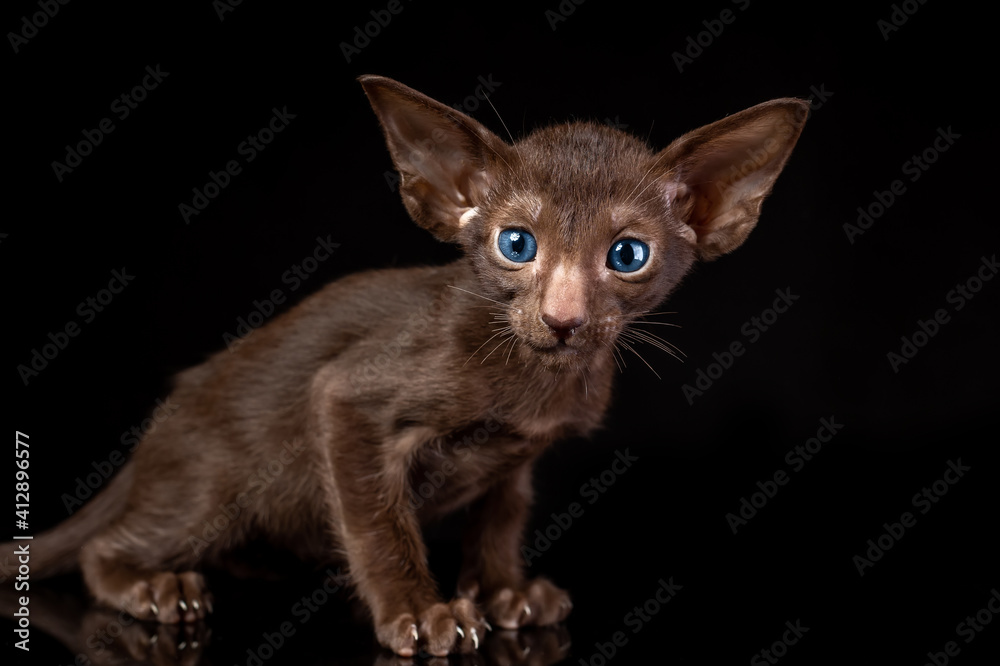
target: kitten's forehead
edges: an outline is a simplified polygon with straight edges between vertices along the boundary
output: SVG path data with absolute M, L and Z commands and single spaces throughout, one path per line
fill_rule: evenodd
M 644 202 L 651 196 L 644 189 L 654 177 L 648 169 L 654 154 L 637 139 L 615 129 L 594 123 L 580 122 L 539 129 L 516 145 L 515 176 L 501 198 L 509 217 L 523 219 L 537 230 L 547 230 L 558 234 L 569 244 L 578 245 L 590 237 L 605 243 L 610 226 L 619 226 L 641 215 Z
M 585 187 L 593 191 L 596 185 L 611 189 L 635 177 L 635 172 L 646 165 L 652 153 L 641 141 L 619 130 L 592 122 L 576 122 L 543 128 L 534 132 L 517 145 L 517 152 L 528 175 L 534 180 L 574 188 Z
M 634 197 L 643 185 L 642 181 L 653 177 L 648 170 L 654 155 L 641 141 L 618 130 L 592 122 L 576 122 L 537 130 L 517 145 L 522 185 L 530 189 L 545 207 L 560 210 L 562 216 L 569 218 L 590 217 L 602 211 L 606 215 Z

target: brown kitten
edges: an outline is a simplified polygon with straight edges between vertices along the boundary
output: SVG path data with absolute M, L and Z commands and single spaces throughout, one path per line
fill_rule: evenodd
M 585 121 L 541 129 L 510 146 L 474 120 L 391 79 L 366 75 L 360 80 L 381 123 L 394 164 L 401 174 L 401 197 L 414 220 L 442 240 L 460 244 L 466 256 L 447 266 L 369 271 L 333 282 L 245 340 L 235 352 L 223 351 L 178 376 L 171 400 L 182 407 L 145 438 L 132 460 L 98 497 L 69 520 L 33 541 L 33 574 L 45 575 L 79 566 L 96 601 L 163 623 L 197 621 L 213 608 L 199 570 L 254 539 L 265 539 L 310 562 L 345 561 L 357 592 L 370 609 L 379 642 L 402 656 L 423 648 L 435 655 L 475 649 L 489 622 L 507 628 L 560 622 L 570 611 L 569 595 L 544 579 L 526 580 L 519 549 L 531 499 L 530 470 L 537 455 L 557 438 L 588 433 L 598 426 L 609 402 L 615 366 L 612 349 L 624 326 L 661 304 L 697 259 L 712 259 L 739 246 L 755 225 L 763 203 L 805 124 L 808 103 L 795 99 L 774 99 L 687 134 L 657 154 L 624 132 Z M 441 597 L 429 573 L 420 524 L 467 505 L 470 512 L 456 599 Z M 428 493 L 427 479 L 446 479 Z

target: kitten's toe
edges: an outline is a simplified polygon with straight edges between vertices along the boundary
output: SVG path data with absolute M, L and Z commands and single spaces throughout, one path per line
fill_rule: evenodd
M 478 649 L 481 634 L 485 632 L 485 626 L 482 618 L 471 601 L 467 599 L 457 599 L 451 602 L 435 604 L 421 613 L 420 634 L 424 649 L 432 656 L 443 657 L 452 652 L 471 652 Z
M 409 613 L 403 613 L 388 621 L 380 624 L 376 627 L 376 635 L 379 642 L 382 646 L 390 650 L 400 657 L 412 657 L 416 654 L 419 635 L 416 617 Z
M 488 616 L 504 629 L 514 629 L 527 625 L 547 626 L 561 621 L 567 617 L 573 606 L 567 593 L 542 577 L 532 581 L 522 590 L 507 588 L 500 589 L 488 599 L 486 604 Z
M 568 593 L 544 578 L 537 578 L 530 583 L 526 591 L 529 603 L 535 614 L 530 619 L 529 623 L 540 626 L 545 626 L 561 622 L 569 615 L 573 606 Z
M 511 588 L 502 588 L 487 603 L 487 614 L 501 629 L 516 629 L 526 623 L 531 613 L 526 595 Z
M 204 619 L 210 604 L 207 600 L 207 591 L 204 579 L 200 574 L 190 571 L 177 574 L 180 597 L 178 601 L 178 607 L 183 614 L 182 619 L 186 622 L 193 622 Z
M 212 605 L 203 577 L 199 574 L 191 571 L 177 574 L 170 572 L 160 572 L 153 575 L 141 584 L 136 595 L 138 603 L 136 616 L 142 619 L 151 619 L 166 624 L 175 624 L 181 622 L 193 623 L 203 619 Z

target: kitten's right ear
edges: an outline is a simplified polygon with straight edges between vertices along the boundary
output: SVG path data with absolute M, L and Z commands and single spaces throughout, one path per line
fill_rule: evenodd
M 462 217 L 482 202 L 498 165 L 506 162 L 510 147 L 475 120 L 396 81 L 385 77 L 367 75 L 358 78 L 382 126 L 393 162 L 401 176 L 400 191 L 404 202 L 413 220 L 443 241 L 454 241 L 461 227 L 469 217 Z

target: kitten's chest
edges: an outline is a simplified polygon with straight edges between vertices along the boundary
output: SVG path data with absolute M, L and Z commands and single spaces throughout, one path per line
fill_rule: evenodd
M 479 497 L 500 479 L 534 460 L 548 443 L 537 440 L 527 440 L 512 433 L 495 421 L 486 421 L 439 438 L 425 446 L 413 459 L 409 473 L 410 507 L 425 521 L 447 514 L 470 503 Z
M 572 381 L 563 381 L 542 391 L 536 386 L 522 386 L 519 391 L 494 393 L 494 401 L 483 419 L 454 430 L 425 444 L 413 459 L 409 477 L 412 507 L 426 520 L 448 513 L 473 501 L 503 477 L 532 462 L 552 442 L 569 436 L 586 434 L 598 426 L 606 410 L 610 395 L 610 382 L 595 385 L 592 376 L 586 384 L 581 380 L 579 389 Z

